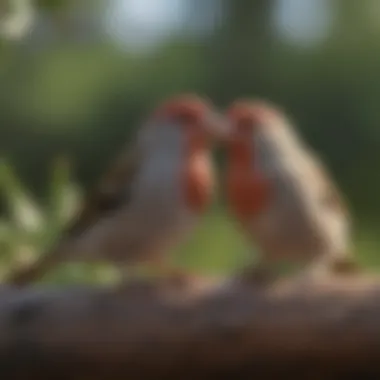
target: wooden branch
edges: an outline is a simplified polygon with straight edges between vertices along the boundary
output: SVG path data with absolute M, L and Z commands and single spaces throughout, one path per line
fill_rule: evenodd
M 368 278 L 336 278 L 308 286 L 286 283 L 278 284 L 269 289 L 255 289 L 251 286 L 226 281 L 196 280 L 186 286 L 137 284 L 118 290 L 86 288 L 52 289 L 30 289 L 20 290 L 4 287 L 0 289 L 0 379 L 188 379 L 269 379 L 284 378 L 301 379 L 380 378 L 380 280 Z

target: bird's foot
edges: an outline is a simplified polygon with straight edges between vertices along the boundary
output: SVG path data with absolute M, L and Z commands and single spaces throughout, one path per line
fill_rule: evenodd
M 199 278 L 194 274 L 189 272 L 181 268 L 170 266 L 160 266 L 156 267 L 148 267 L 146 272 L 142 272 L 135 270 L 130 270 L 126 271 L 117 287 L 118 290 L 123 291 L 134 289 L 151 288 L 153 287 L 157 288 L 166 287 L 179 289 L 191 286 Z
M 128 276 L 122 276 L 121 280 L 120 281 L 116 286 L 116 290 L 124 291 L 136 288 L 150 287 L 152 285 L 152 281 L 148 278 L 134 274 L 129 273 Z
M 257 286 L 267 286 L 272 284 L 277 278 L 274 272 L 270 268 L 257 265 L 259 266 L 249 267 L 244 269 L 238 276 L 239 282 L 246 284 Z
M 166 270 L 167 276 L 164 277 L 164 283 L 169 285 L 175 287 L 181 288 L 186 287 L 191 284 L 195 281 L 197 280 L 197 276 L 194 274 L 181 268 L 170 268 L 167 272 Z

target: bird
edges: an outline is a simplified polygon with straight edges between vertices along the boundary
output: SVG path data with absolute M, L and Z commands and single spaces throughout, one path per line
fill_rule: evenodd
M 260 99 L 238 99 L 231 104 L 226 111 L 226 118 L 230 126 L 230 135 L 226 144 L 227 166 L 225 176 L 226 197 L 230 213 L 237 222 L 248 242 L 259 249 L 257 263 L 249 265 L 243 272 L 242 278 L 259 284 L 271 282 L 280 276 L 281 267 L 285 264 L 301 269 L 300 278 L 310 279 L 333 273 L 356 273 L 359 268 L 353 257 L 352 231 L 353 227 L 352 219 L 347 203 L 328 170 L 318 155 L 302 137 L 288 116 L 275 105 Z
M 155 268 L 163 273 L 179 274 L 183 272 L 169 263 L 168 251 L 180 244 L 191 234 L 212 201 L 215 188 L 215 173 L 211 156 L 211 149 L 215 142 L 221 141 L 226 133 L 225 123 L 210 101 L 195 94 L 181 94 L 167 99 L 158 104 L 141 124 L 132 143 L 124 147 L 121 153 L 114 160 L 95 188 L 88 195 L 80 211 L 75 219 L 65 230 L 54 246 L 32 264 L 15 271 L 6 282 L 11 285 L 24 286 L 38 279 L 59 263 L 71 261 L 78 262 L 104 261 L 114 264 L 122 272 L 122 280 L 132 276 L 141 265 Z

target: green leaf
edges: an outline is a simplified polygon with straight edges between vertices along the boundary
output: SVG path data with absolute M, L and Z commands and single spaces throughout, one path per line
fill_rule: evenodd
M 50 199 L 49 208 L 51 217 L 51 221 L 56 228 L 61 228 L 72 218 L 78 207 L 81 197 L 79 188 L 71 181 L 70 168 L 70 164 L 68 159 L 64 157 L 58 157 L 53 164 L 51 181 L 50 186 Z
M 3 159 L 0 163 L 0 190 L 4 195 L 11 219 L 17 227 L 29 232 L 37 232 L 43 225 L 44 221 L 44 217 L 37 204 L 18 179 L 9 165 Z
M 55 10 L 63 7 L 67 5 L 68 1 L 66 0 L 38 0 L 35 2 L 35 6 L 38 8 L 49 10 Z

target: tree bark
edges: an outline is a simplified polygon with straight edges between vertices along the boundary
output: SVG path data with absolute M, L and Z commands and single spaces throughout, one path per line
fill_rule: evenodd
M 258 288 L 232 280 L 195 279 L 187 284 L 139 283 L 116 289 L 104 288 L 28 289 L 20 290 L 3 286 L 0 290 L 0 379 L 7 379 L 186 379 L 285 379 L 345 379 L 380 378 L 380 279 L 367 277 L 325 279 L 308 285 L 285 281 L 266 288 Z

